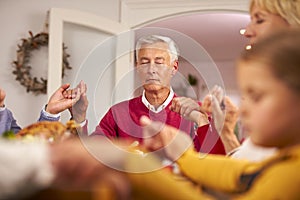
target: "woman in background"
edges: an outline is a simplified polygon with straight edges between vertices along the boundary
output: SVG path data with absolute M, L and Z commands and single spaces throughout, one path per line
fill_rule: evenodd
M 288 29 L 300 27 L 300 0 L 251 0 L 249 9 L 251 17 L 251 21 L 247 26 L 244 35 L 250 39 L 250 45 L 254 46 L 256 42 L 275 32 Z M 251 139 L 247 138 L 240 147 L 240 141 L 246 138 L 237 138 L 234 132 L 237 120 L 238 110 L 227 96 L 224 101 L 226 110 L 222 110 L 220 105 L 222 101 L 218 96 L 218 90 L 213 90 L 212 93 L 215 98 L 206 98 L 205 102 L 207 107 L 212 106 L 214 107 L 209 109 L 213 112 L 213 117 L 220 120 L 215 120 L 216 124 L 216 127 L 221 127 L 219 130 L 220 137 L 228 154 L 235 158 L 247 159 L 253 161 L 258 161 L 270 156 L 275 152 L 275 148 L 267 148 L 259 147 L 252 143 Z M 247 137 L 248 134 L 241 128 L 238 130 L 244 132 L 239 134 Z M 264 115 L 263 111 L 262 113 L 258 115 Z

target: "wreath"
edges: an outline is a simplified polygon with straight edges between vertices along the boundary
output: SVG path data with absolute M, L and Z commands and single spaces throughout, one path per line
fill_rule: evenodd
M 39 33 L 35 35 L 29 30 L 30 37 L 26 39 L 27 38 L 22 38 L 22 44 L 18 45 L 17 56 L 17 60 L 12 62 L 14 67 L 13 74 L 16 75 L 16 79 L 19 83 L 25 87 L 27 92 L 32 92 L 37 95 L 38 94 L 47 94 L 47 79 L 43 78 L 32 77 L 31 72 L 32 67 L 30 65 L 30 59 L 32 55 L 32 51 L 37 50 L 44 46 L 48 46 L 49 34 L 44 32 Z M 62 79 L 65 75 L 65 70 L 73 68 L 69 65 L 68 58 L 71 56 L 65 52 L 67 48 L 63 42 L 63 52 L 62 75 Z

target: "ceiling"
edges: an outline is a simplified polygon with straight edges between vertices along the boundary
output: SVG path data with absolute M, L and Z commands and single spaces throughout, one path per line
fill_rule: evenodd
M 170 29 L 177 31 L 188 36 L 192 38 L 204 47 L 206 50 L 215 61 L 228 61 L 236 59 L 239 54 L 244 47 L 247 43 L 247 39 L 239 33 L 240 29 L 243 28 L 248 24 L 250 19 L 248 14 L 244 13 L 239 13 L 220 12 L 216 13 L 197 13 L 172 17 L 151 23 L 144 27 L 158 27 Z M 141 35 L 146 33 L 137 33 L 137 38 Z

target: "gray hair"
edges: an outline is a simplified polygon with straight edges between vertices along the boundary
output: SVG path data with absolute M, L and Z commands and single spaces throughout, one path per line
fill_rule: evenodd
M 166 43 L 168 46 L 168 50 L 170 54 L 171 62 L 178 60 L 179 52 L 179 50 L 175 42 L 170 38 L 165 36 L 155 35 L 151 35 L 142 37 L 137 41 L 136 46 L 136 59 L 138 59 L 138 52 L 144 44 L 145 45 L 154 44 L 160 42 Z

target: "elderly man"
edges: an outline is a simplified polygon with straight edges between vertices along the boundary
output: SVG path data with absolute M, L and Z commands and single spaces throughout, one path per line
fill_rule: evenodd
M 216 140 L 207 145 L 207 150 L 201 147 L 203 141 L 200 141 L 199 138 L 204 139 L 206 135 L 211 135 L 209 128 L 209 122 L 205 113 L 200 112 L 200 107 L 198 103 L 191 99 L 184 97 L 177 97 L 170 85 L 172 78 L 178 70 L 178 49 L 174 41 L 167 37 L 155 35 L 139 38 L 136 45 L 136 69 L 142 83 L 144 90 L 141 96 L 125 101 L 118 103 L 110 108 L 98 125 L 92 135 L 104 135 L 111 139 L 116 138 L 128 139 L 130 142 L 143 143 L 142 130 L 139 120 L 142 115 L 148 116 L 151 120 L 159 121 L 179 129 L 189 134 L 194 139 L 195 147 L 199 152 L 200 149 L 208 153 L 215 153 L 224 154 L 224 148 L 221 142 Z M 85 113 L 80 113 L 84 115 Z

